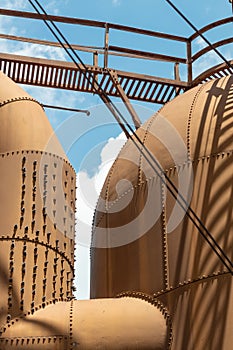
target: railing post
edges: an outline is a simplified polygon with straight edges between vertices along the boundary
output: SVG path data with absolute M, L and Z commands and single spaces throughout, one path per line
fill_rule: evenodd
M 95 91 L 98 91 L 98 74 L 94 72 L 93 77 L 94 77 L 92 89 L 93 89 L 93 93 L 95 93 Z M 98 68 L 98 53 L 97 51 L 93 53 L 93 64 L 94 68 Z
M 105 25 L 105 36 L 104 51 L 104 68 L 107 68 L 108 66 L 108 54 L 109 38 L 109 28 L 107 22 Z
M 174 66 L 174 77 L 176 81 L 180 81 L 179 65 L 179 63 L 176 62 Z
M 174 66 L 174 78 L 176 82 L 179 81 L 180 81 L 180 75 L 179 68 L 179 64 L 177 61 Z M 176 94 L 178 93 L 179 89 L 180 88 L 176 88 Z
M 192 48 L 191 41 L 190 39 L 187 43 L 187 79 L 190 86 L 192 83 L 193 76 L 192 71 Z
M 98 53 L 96 50 L 93 54 L 93 65 L 94 67 L 98 67 Z

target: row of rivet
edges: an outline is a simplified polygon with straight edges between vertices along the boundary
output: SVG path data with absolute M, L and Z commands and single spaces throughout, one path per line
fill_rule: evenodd
M 141 183 L 143 181 L 142 174 L 142 164 L 143 158 L 145 158 L 144 154 L 143 149 L 145 146 L 146 141 L 148 136 L 150 133 L 149 131 L 152 125 L 154 120 L 157 116 L 157 113 L 155 113 L 153 117 L 152 116 L 149 122 L 145 131 L 145 133 L 142 142 L 143 146 L 140 147 L 139 155 L 138 170 L 138 183 Z
M 14 151 L 10 152 L 0 153 L 0 157 L 3 158 L 10 156 L 12 156 L 22 154 L 22 155 L 33 154 L 47 155 L 56 159 L 60 160 L 64 163 L 68 165 L 73 171 L 75 174 L 75 171 L 71 164 L 66 160 L 60 156 L 56 154 L 51 153 L 51 152 L 35 150 L 17 150 L 19 151 Z M 71 179 L 73 182 L 73 177 Z
M 53 291 L 52 296 L 55 300 L 56 296 L 57 289 L 56 287 L 58 274 L 57 271 L 58 270 L 57 267 L 57 262 L 59 258 L 58 257 L 56 252 L 55 254 L 53 266 Z
M 70 350 L 74 349 L 73 348 L 73 300 L 71 300 L 70 303 L 70 307 L 69 322 L 69 335 L 70 347 L 69 345 Z
M 53 171 L 52 178 L 52 186 L 54 194 L 56 193 L 57 186 L 56 185 L 56 174 L 53 172 L 55 172 L 57 168 L 57 164 L 55 161 L 53 164 L 53 168 L 52 173 Z M 53 204 L 53 208 L 52 213 L 53 211 L 53 216 L 54 228 L 56 229 L 57 226 L 56 221 L 56 200 L 54 205 L 54 201 Z M 56 246 L 58 249 L 58 245 L 56 241 Z
M 64 270 L 65 272 L 64 265 L 64 259 L 61 259 L 60 262 L 61 262 L 60 277 L 60 297 L 63 298 L 64 294 L 63 282 L 64 278 Z
M 35 310 L 35 301 L 36 289 L 37 283 L 36 285 L 36 280 L 38 265 L 38 242 L 36 242 L 35 245 L 33 252 L 34 258 L 33 273 L 32 280 L 33 278 L 32 285 L 32 289 L 31 296 L 32 294 L 31 307 L 31 313 L 33 314 Z
M 25 167 L 26 158 L 24 157 L 22 161 L 22 182 L 23 182 L 22 186 L 22 190 L 21 213 L 21 217 L 23 218 L 25 211 L 24 205 L 25 189 L 26 168 Z M 22 276 L 21 301 L 22 309 L 23 311 L 23 303 L 24 285 L 24 281 L 23 281 L 25 274 L 25 262 L 23 263 Z M 35 218 L 36 209 L 35 204 L 36 203 L 33 203 L 32 208 L 32 226 Z M 35 188 L 36 174 L 35 170 L 36 162 L 34 162 L 33 177 L 32 179 L 33 183 L 33 188 Z M 37 260 L 37 248 L 35 248 L 34 253 L 34 261 L 36 264 Z M 26 257 L 26 247 L 25 241 L 24 244 L 23 259 L 27 258 Z M 35 244 L 37 245 L 39 238 L 39 231 L 36 232 L 36 236 Z M 35 295 L 35 281 L 33 281 L 32 294 L 33 295 Z M 28 227 L 25 227 L 25 237 L 27 240 L 28 228 Z M 32 314 L 34 311 L 34 298 L 33 296 L 33 301 L 31 305 L 32 309 Z M 16 236 L 17 226 L 18 225 L 15 225 L 14 230 L 14 237 Z M 71 291 L 67 291 L 67 296 L 70 295 Z M 63 297 L 62 289 L 60 291 L 61 293 L 62 299 Z M 62 284 L 63 278 L 62 276 L 61 280 L 61 284 Z M 68 282 L 72 284 L 72 279 Z M 64 243 L 64 247 L 66 247 L 66 243 Z M 22 220 L 21 225 L 22 227 L 23 221 L 23 220 Z M 33 199 L 35 202 L 35 197 Z M 50 234 L 48 234 L 49 238 Z M 18 238 L 20 237 L 15 237 Z M 56 248 L 57 250 L 57 245 Z
M 47 214 L 46 213 L 46 211 L 45 207 L 46 209 L 47 195 L 47 185 L 48 169 L 48 164 L 44 164 L 43 172 L 44 170 L 43 178 L 44 176 L 43 181 L 43 215 Z M 44 218 L 45 220 L 45 217 Z M 45 222 L 44 223 L 45 225 Z
M 46 287 L 47 273 L 49 261 L 48 259 L 49 251 L 48 246 L 45 250 L 44 264 L 43 273 L 44 271 L 43 278 L 43 286 L 42 291 L 43 289 L 42 300 L 42 307 L 44 308 L 46 305 L 46 294 L 45 296 L 46 292 Z M 52 298 L 55 299 L 53 295 L 52 294 Z M 53 277 L 54 279 L 54 276 Z
M 47 201 L 47 188 L 48 168 L 48 164 L 44 164 L 43 172 L 43 207 L 42 211 L 43 219 L 43 236 L 44 236 L 46 232 L 47 220 L 46 203 Z M 42 303 L 42 307 L 44 308 L 46 304 L 45 303 L 46 299 L 45 295 L 46 291 L 46 278 L 47 274 L 48 258 L 49 249 L 50 248 L 46 247 L 45 254 L 44 269 L 43 288 Z M 47 236 L 47 244 L 50 244 L 50 240 L 51 234 L 52 233 L 48 232 L 46 238 Z M 52 299 L 55 300 L 55 297 L 52 292 Z M 54 275 L 53 278 L 54 280 Z
M 160 310 L 166 320 L 167 323 L 169 328 L 169 332 L 167 340 L 167 350 L 171 349 L 173 334 L 172 325 L 171 316 L 168 311 L 166 307 L 162 304 L 162 302 L 157 299 L 154 298 L 150 295 L 141 292 L 129 291 L 125 291 L 127 292 L 123 292 L 117 295 L 116 298 L 130 297 L 138 299 L 140 299 L 149 303 Z
M 22 228 L 24 220 L 25 212 L 25 202 L 26 186 L 25 182 L 26 178 L 26 166 L 25 168 L 26 162 L 26 157 L 23 157 L 22 160 L 21 174 L 22 178 L 21 192 L 21 196 L 20 211 L 21 209 L 20 216 L 20 224 L 19 222 L 20 229 Z
M 11 318 L 12 309 L 13 303 L 13 283 L 14 265 L 14 255 L 15 241 L 13 240 L 11 240 L 10 250 L 9 261 L 9 271 L 8 290 L 8 309 L 7 322 L 10 322 Z
M 233 154 L 233 153 L 232 149 L 228 151 L 219 153 L 201 157 L 195 160 L 191 161 L 187 161 L 181 164 L 175 165 L 174 166 L 164 170 L 164 173 L 168 174 L 172 172 L 180 169 L 183 167 L 187 166 L 191 166 L 195 163 L 201 161 L 207 160 L 213 157 L 218 159 L 219 157 L 230 156 Z M 103 213 L 100 217 L 98 222 L 96 223 L 94 222 L 95 218 L 95 214 L 97 210 L 97 209 L 95 209 L 95 211 L 92 222 L 92 238 L 95 231 L 95 227 L 98 227 L 101 222 L 101 221 L 108 212 L 108 210 L 112 208 L 117 202 L 130 192 L 139 187 L 147 182 L 151 181 L 154 178 L 152 177 L 146 179 L 146 181 L 143 181 L 131 187 L 125 192 L 119 196 L 116 200 L 112 201 L 111 200 L 111 205 L 104 209 L 107 211 Z M 97 208 L 98 208 L 98 203 L 100 199 L 97 202 L 96 208 Z
M 166 198 L 165 185 L 163 182 L 161 185 L 161 198 L 162 210 L 161 214 L 162 224 L 162 233 L 161 231 L 162 237 L 162 244 L 163 260 L 164 280 L 165 289 L 169 288 L 169 276 L 168 251 L 167 232 L 167 226 L 166 209 L 165 204 L 166 206 Z
M 34 264 L 33 271 L 32 296 L 31 309 L 31 313 L 33 314 L 35 310 L 35 305 L 36 283 L 36 279 L 38 266 Z M 25 272 L 25 265 L 26 267 L 25 261 L 22 265 L 22 277 L 20 297 L 20 310 L 23 311 L 24 301 L 23 296 L 24 298 L 24 290 L 25 284 L 24 280 Z M 45 296 L 46 289 L 46 285 L 47 279 L 46 275 L 47 271 L 48 261 L 46 260 L 44 267 L 43 289 L 42 304 L 43 309 L 46 305 L 45 303 L 46 301 L 46 294 Z M 64 259 L 62 259 L 61 262 L 61 266 L 62 268 L 60 272 L 61 272 L 60 283 L 60 301 L 64 300 L 63 286 L 64 272 L 65 271 L 64 266 Z M 70 272 L 69 270 L 67 273 L 67 281 L 69 284 L 67 282 L 67 287 L 69 286 L 69 291 L 67 288 L 66 296 L 68 298 L 72 296 L 71 283 L 70 285 L 71 280 L 68 280 L 68 279 Z M 13 279 L 13 275 L 10 277 L 12 281 L 11 286 L 9 283 L 9 291 L 8 293 L 10 297 L 12 293 Z M 55 301 L 56 299 L 56 287 L 55 289 L 56 282 L 52 285 L 54 286 L 54 290 L 52 296 Z M 54 270 L 53 282 L 55 281 L 58 276 L 57 271 L 57 266 L 55 272 Z M 8 314 L 7 321 L 8 323 L 11 319 L 10 309 L 8 309 Z M 37 248 L 34 249 L 34 254 L 38 255 L 37 254 Z M 56 260 L 56 266 L 57 264 L 57 260 L 60 258 L 56 258 L 53 260 Z M 24 250 L 23 253 L 24 255 Z
M 10 271 L 8 285 L 8 315 L 7 320 L 10 321 L 11 317 L 12 300 L 13 280 L 14 263 L 13 258 L 14 260 L 15 239 L 11 241 L 10 260 Z M 27 242 L 21 238 L 19 240 L 24 242 L 22 252 L 21 282 L 20 295 L 20 310 L 23 311 L 24 309 L 25 279 L 26 271 Z M 32 277 L 32 292 L 31 313 L 35 312 L 35 306 L 36 282 L 36 278 L 38 270 L 37 259 L 38 261 L 38 246 L 39 242 L 34 241 L 35 247 L 33 252 L 34 256 L 34 263 Z M 55 269 L 54 273 L 53 282 L 55 282 L 54 279 L 56 279 L 58 275 L 57 262 L 59 260 L 61 261 L 61 268 L 59 268 L 60 276 L 60 300 L 64 300 L 64 271 L 65 273 L 64 263 L 67 262 L 63 254 L 60 259 L 58 258 L 58 250 L 54 252 L 56 255 L 54 269 Z M 46 277 L 48 262 L 48 254 L 49 250 L 47 246 L 45 252 L 44 272 L 43 287 L 42 306 L 45 307 L 46 295 L 46 285 L 47 277 Z M 65 289 L 66 293 L 66 298 L 72 297 L 72 293 L 73 277 L 70 278 L 70 274 L 73 275 L 73 267 L 71 271 L 66 271 L 67 275 L 66 285 L 67 289 Z M 56 297 L 56 282 L 53 285 L 53 291 L 52 298 L 55 299 Z M 56 242 L 57 250 L 58 248 L 58 239 Z
M 21 284 L 20 301 L 20 310 L 23 311 L 24 309 L 24 300 L 25 284 L 26 266 L 27 247 L 25 240 L 23 244 L 22 256 L 22 260 L 21 275 Z
M 0 107 L 4 107 L 3 106 L 8 104 L 11 103 L 21 101 L 31 101 L 36 103 L 40 105 L 41 107 L 41 105 L 36 99 L 29 97 L 23 96 L 21 97 L 16 97 L 9 99 L 8 99 L 4 101 L 0 102 Z
M 14 240 L 17 241 L 21 241 L 26 243 L 27 242 L 43 246 L 48 248 L 59 254 L 61 258 L 66 260 L 72 271 L 74 270 L 72 262 L 69 258 L 69 257 L 65 255 L 65 252 L 61 251 L 56 245 L 54 248 L 54 246 L 48 243 L 41 241 L 40 242 L 38 238 L 39 234 L 39 231 L 37 231 L 37 237 L 34 239 L 30 239 L 27 234 L 28 227 L 25 228 L 25 233 L 24 237 L 14 236 Z M 8 241 L 13 239 L 12 238 L 11 236 L 0 236 L 0 241 L 4 241 L 4 240 Z M 48 240 L 51 235 L 51 233 L 49 233 L 47 234 Z
M 44 164 L 44 185 L 43 200 L 43 204 L 44 206 L 42 210 L 43 220 L 43 234 L 45 235 L 47 226 L 46 221 L 47 215 L 46 210 L 47 188 L 48 164 Z M 36 169 L 37 161 L 33 161 L 33 172 L 32 176 L 33 190 L 33 199 L 34 203 L 32 205 L 32 213 L 31 232 L 33 233 L 36 223 L 35 217 L 36 215 L 36 206 L 35 202 L 36 186 Z M 23 222 L 24 221 L 25 209 L 24 204 L 25 206 L 25 195 L 26 185 L 25 182 L 22 186 L 22 192 L 21 209 L 20 228 L 22 228 Z M 22 166 L 23 166 L 22 170 L 23 174 L 26 174 L 25 161 L 26 163 L 26 157 L 24 157 L 22 161 Z M 74 230 L 74 226 L 70 224 L 70 228 L 71 232 Z M 56 204 L 56 198 L 53 198 L 53 203 L 55 207 Z M 64 234 L 66 238 L 67 236 L 67 230 L 64 230 Z M 63 220 L 65 226 L 66 223 L 66 218 L 64 216 Z M 15 230 L 14 235 L 16 235 L 17 227 L 17 225 L 15 225 Z M 53 177 L 54 181 L 56 179 L 56 175 L 54 174 L 53 173 Z M 67 211 L 67 205 L 64 205 L 64 210 Z M 56 210 L 53 210 L 53 214 L 55 218 Z M 70 214 L 72 220 L 73 216 L 72 210 Z M 54 227 L 56 230 L 56 223 L 54 223 Z M 55 169 L 57 165 L 56 163 L 55 163 L 54 164 Z M 67 176 L 68 175 L 68 171 L 66 171 Z M 56 191 L 56 186 L 53 186 L 55 189 Z M 39 232 L 38 230 L 37 233 Z
M 8 324 L 3 325 L 0 330 L 0 336 L 2 336 L 6 331 L 8 329 L 13 326 L 14 326 L 15 323 L 20 321 L 21 320 L 26 319 L 24 318 L 32 314 L 31 309 L 30 311 L 25 312 L 20 316 L 13 319 L 10 319 L 12 320 L 6 323 Z M 61 301 L 68 302 L 69 302 L 71 298 L 68 298 L 64 300 L 59 299 L 61 298 L 57 298 L 52 300 L 46 301 L 44 306 L 41 304 L 35 306 L 35 312 L 53 304 L 55 304 L 58 302 L 63 302 Z M 4 339 L 8 339 L 6 338 L 1 338 Z
M 233 152 L 233 150 L 228 150 L 228 151 L 216 153 L 215 154 L 207 155 L 200 157 L 197 158 L 193 160 L 187 161 L 181 164 L 175 165 L 174 166 L 164 170 L 164 171 L 166 174 L 170 174 L 173 172 L 178 171 L 188 165 L 189 167 L 190 165 L 192 166 L 202 161 L 207 161 L 211 159 L 211 158 L 215 158 L 217 159 L 221 157 L 222 158 L 232 156 Z
M 0 338 L 0 342 L 1 344 L 10 345 L 22 345 L 27 346 L 25 345 L 45 344 L 49 344 L 59 342 L 60 344 L 63 340 L 67 341 L 67 337 L 65 336 L 49 336 L 45 337 L 43 336 L 39 337 L 24 337 L 4 338 Z
M 199 276 L 198 278 L 190 279 L 187 280 L 179 283 L 177 286 L 169 286 L 169 288 L 165 290 L 161 290 L 155 293 L 154 292 L 154 297 L 156 298 L 160 296 L 178 289 L 184 287 L 188 286 L 194 283 L 199 283 L 204 281 L 210 279 L 223 276 L 224 275 L 229 274 L 229 271 L 218 271 L 211 274 Z
M 198 97 L 200 94 L 202 90 L 205 85 L 201 85 L 198 89 L 192 101 L 189 112 L 188 117 L 187 125 L 186 138 L 186 143 L 188 155 L 188 158 L 190 161 L 191 157 L 191 148 L 190 150 L 191 144 L 191 124 L 193 112 L 195 106 L 197 102 Z
M 32 182 L 32 207 L 36 209 L 36 187 L 37 171 L 37 161 L 34 161 L 33 164 Z M 31 228 L 32 233 L 34 232 L 35 226 L 36 221 L 32 217 Z

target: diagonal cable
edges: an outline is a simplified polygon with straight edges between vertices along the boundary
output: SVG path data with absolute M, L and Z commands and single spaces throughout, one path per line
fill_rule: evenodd
M 145 159 L 172 195 L 177 201 L 180 206 L 184 211 L 186 216 L 190 219 L 198 231 L 207 242 L 218 257 L 230 273 L 233 274 L 233 263 L 216 241 L 212 235 L 194 211 L 189 205 L 183 196 L 163 170 L 154 156 L 143 143 L 120 111 L 110 99 L 105 92 L 99 85 L 97 81 L 96 84 L 99 89 L 95 88 L 96 92 L 100 95 L 101 99 L 106 103 L 109 109 L 114 111 L 114 116 L 120 124 L 121 128 L 126 130 L 128 139 L 129 137 L 136 147 L 143 155 Z M 44 22 L 67 53 L 80 71 L 84 74 L 85 78 L 89 80 L 87 74 L 88 70 L 86 66 L 56 25 L 52 20 L 47 20 L 43 19 Z M 55 28 L 76 58 L 81 62 L 84 71 L 82 71 L 79 65 L 69 51 L 64 45 L 54 30 Z M 31 0 L 28 0 L 37 13 L 41 15 L 40 11 L 36 7 Z M 36 3 L 45 15 L 48 16 L 46 12 L 37 0 L 35 0 Z M 129 128 L 129 131 L 125 128 Z
M 120 112 L 107 95 L 97 81 L 92 82 L 88 75 L 88 69 L 80 57 L 72 47 L 66 38 L 55 23 L 51 20 L 43 20 L 43 21 L 57 40 L 70 58 L 76 66 L 80 72 L 80 74 L 83 74 L 86 80 L 93 86 L 94 90 L 100 97 L 114 116 L 116 120 L 125 134 L 128 139 L 129 137 L 129 133 L 125 126 L 119 118 Z M 38 7 L 39 7 L 46 17 L 49 16 L 37 0 L 35 0 Z M 28 0 L 37 13 L 41 15 L 40 11 L 37 8 L 34 4 L 32 0 Z M 58 33 L 65 43 L 65 44 L 61 40 L 58 35 Z M 76 60 L 78 60 L 81 65 L 81 69 L 80 67 Z M 66 43 L 67 47 L 66 47 L 65 45 Z

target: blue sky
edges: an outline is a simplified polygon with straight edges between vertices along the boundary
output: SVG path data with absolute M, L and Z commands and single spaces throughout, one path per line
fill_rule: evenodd
M 89 255 L 90 229 L 93 212 L 100 188 L 110 166 L 124 142 L 124 138 L 118 125 L 114 122 L 113 118 L 102 103 L 98 96 L 66 91 L 23 86 L 30 94 L 44 104 L 54 104 L 91 110 L 91 116 L 51 110 L 45 110 L 78 174 L 77 213 L 78 240 L 76 282 L 78 289 L 77 298 L 88 298 L 89 264 Z M 82 18 L 110 22 L 184 36 L 188 36 L 193 33 L 192 29 L 178 16 L 165 0 L 101 0 L 97 1 L 91 0 L 80 1 L 76 0 L 40 0 L 48 13 L 52 14 Z M 231 6 L 228 0 L 173 0 L 174 4 L 179 7 L 198 28 L 219 19 L 231 16 Z M 110 37 L 115 45 L 122 46 L 174 55 L 184 55 L 184 48 L 171 43 L 167 44 L 163 41 L 115 32 Z M 0 16 L 0 32 L 49 40 L 55 40 L 42 22 Z M 0 40 L 2 52 L 64 60 L 68 59 L 65 53 L 59 49 L 41 47 L 28 44 Z M 72 44 L 87 45 L 103 46 L 103 31 L 84 27 L 59 24 L 60 28 Z M 172 76 L 173 68 L 149 62 L 145 65 L 141 62 L 129 61 L 112 58 L 110 64 L 112 68 L 135 71 L 146 74 Z M 34 11 L 26 0 L 1 0 L 0 7 L 18 10 Z M 196 75 L 210 65 L 215 65 L 222 61 L 213 53 L 209 53 L 206 57 L 196 63 L 195 70 Z M 214 41 L 231 35 L 233 27 L 232 23 L 219 30 L 214 30 L 208 33 L 208 39 Z M 134 104 L 143 122 L 160 106 L 142 104 Z M 232 58 L 232 47 L 228 45 L 220 50 L 228 58 Z M 85 63 L 91 64 L 91 57 L 82 53 L 79 54 Z M 195 48 L 199 49 L 206 45 L 198 38 Z M 185 79 L 185 73 L 181 69 L 182 78 Z M 119 107 L 125 113 L 124 109 L 119 103 Z

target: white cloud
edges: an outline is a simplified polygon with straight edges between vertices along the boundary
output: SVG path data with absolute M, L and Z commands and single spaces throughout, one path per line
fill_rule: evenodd
M 59 48 L 40 45 L 34 44 L 1 39 L 1 52 L 8 53 L 25 56 L 45 58 L 57 60 L 66 60 L 66 55 L 63 49 Z M 12 17 L 4 16 L 0 16 L 0 29 L 1 33 L 13 35 L 25 35 L 25 29 L 18 28 L 14 24 L 14 20 Z M 10 0 L 3 0 L 1 4 L 1 8 L 10 8 L 16 10 L 25 10 L 28 6 L 24 4 L 28 2 L 24 0 L 8 1 Z M 55 2 L 53 1 L 48 5 L 54 6 Z
M 66 61 L 66 55 L 63 49 L 60 48 L 34 44 L 1 39 L 0 38 L 1 52 L 4 53 L 19 55 L 23 56 L 43 58 L 54 60 Z M 69 91 L 53 89 L 46 89 L 41 87 L 29 86 L 22 86 L 28 93 L 42 103 L 52 105 L 57 105 L 69 107 L 75 107 L 79 108 L 81 104 L 86 100 L 83 94 L 77 92 L 73 93 Z M 4 16 L 0 16 L 0 32 L 13 35 L 25 35 L 25 29 L 18 28 L 14 26 L 14 20 L 10 17 Z M 4 0 L 0 7 L 11 8 L 21 10 L 26 9 L 25 0 L 9 1 Z M 50 121 L 55 129 L 61 121 L 62 121 L 57 111 L 51 112 L 51 109 L 48 113 Z M 53 1 L 48 4 L 53 7 L 56 3 Z
M 4 8 L 12 9 L 17 10 L 22 10 L 28 7 L 29 5 L 29 3 L 27 1 L 23 0 L 1 0 L 1 7 Z
M 112 0 L 113 7 L 114 6 L 119 6 L 121 4 L 121 0 Z
M 1 15 L 3 16 L 0 16 L 0 29 L 1 33 L 3 33 L 13 35 L 19 35 L 19 29 L 14 26 L 14 21 L 12 17 L 5 16 Z M 14 2 L 9 1 L 5 1 L 3 0 L 3 2 L 1 2 L 1 8 L 11 9 L 18 10 L 25 10 L 26 6 L 24 6 L 25 2 L 24 0 L 19 0 L 13 3 Z
M 120 150 L 123 146 L 126 140 L 125 134 L 121 133 L 118 137 L 114 138 L 110 138 L 103 148 L 100 156 L 101 162 L 96 173 L 91 177 L 89 175 L 86 171 L 80 171 L 77 175 L 77 191 L 76 195 L 77 199 L 77 228 L 79 231 L 79 224 L 85 224 L 90 227 L 87 229 L 89 230 L 92 224 L 93 213 L 97 202 L 98 197 L 102 188 L 104 181 L 113 162 L 117 156 Z M 89 236 L 88 240 L 85 232 L 85 237 L 83 240 L 83 233 L 80 233 L 78 240 L 80 244 L 89 246 L 90 240 L 89 242 L 90 236 Z
M 48 59 L 60 60 L 64 61 L 66 60 L 66 56 L 63 50 L 59 48 L 52 47 L 41 45 L 34 44 L 34 45 L 27 43 L 19 43 L 18 45 L 14 45 L 14 49 L 10 48 L 10 52 L 9 50 L 8 53 L 13 53 L 17 55 L 21 55 L 31 57 L 47 58 Z
M 77 259 L 76 269 L 77 275 L 76 286 L 81 281 L 82 285 L 82 289 L 77 291 L 76 295 L 77 299 L 88 298 L 89 292 L 90 268 L 90 253 L 91 231 L 93 217 L 94 211 L 100 192 L 109 170 L 112 164 L 126 140 L 125 136 L 122 132 L 118 137 L 109 139 L 107 143 L 103 148 L 101 152 L 101 163 L 98 168 L 98 171 L 91 177 L 84 171 L 80 171 L 77 175 L 77 195 L 76 193 L 77 201 L 77 213 L 76 236 L 77 247 L 76 251 Z
M 203 55 L 193 63 L 193 71 L 194 77 L 195 77 L 204 72 L 208 69 L 217 65 L 224 62 L 222 60 L 217 53 L 212 50 Z M 195 44 L 195 51 L 197 52 L 202 49 L 209 45 L 201 38 L 200 37 L 196 39 Z M 221 52 L 226 59 L 230 60 L 232 55 L 231 51 L 225 47 L 221 50 Z
M 58 2 L 55 0 L 54 0 L 50 1 L 50 2 L 46 4 L 46 8 L 44 7 L 47 13 L 51 14 L 58 15 L 59 13 L 60 12 L 58 6 L 57 8 Z
M 211 51 L 205 55 L 195 62 L 194 61 L 193 70 L 194 78 L 203 72 L 204 72 L 212 67 L 216 66 L 224 62 L 223 61 L 214 51 L 213 51 Z M 232 55 L 229 50 L 224 52 L 224 57 L 228 60 L 230 61 L 232 56 Z
M 210 68 L 222 62 L 222 61 L 220 58 L 214 51 L 211 51 L 196 61 L 193 65 L 193 71 L 194 77 L 198 76 L 200 74 Z
M 196 40 L 196 44 L 199 49 L 201 49 L 207 46 L 207 44 L 205 40 L 201 37 L 198 37 Z
M 28 1 L 24 0 L 1 0 L 1 8 L 4 8 L 18 10 L 23 10 L 28 9 L 26 10 L 34 11 L 33 7 L 32 7 Z M 45 6 L 43 5 L 45 4 L 41 4 L 45 9 L 48 13 L 52 13 L 55 14 L 59 13 L 58 5 L 58 1 L 54 0 L 50 0 L 49 2 L 48 0 Z M 66 4 L 67 2 L 67 0 L 66 0 Z

